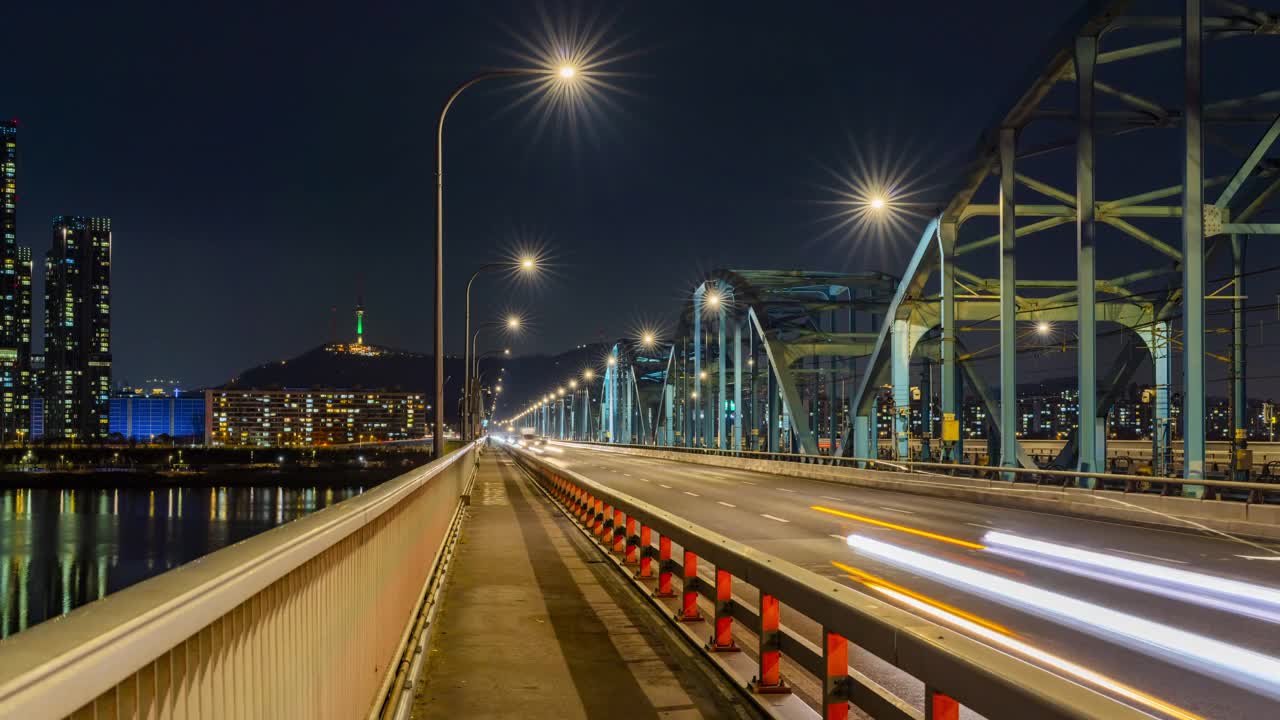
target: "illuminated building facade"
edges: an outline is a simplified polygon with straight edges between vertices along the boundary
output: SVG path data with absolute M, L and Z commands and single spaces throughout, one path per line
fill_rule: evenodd
M 172 396 L 140 396 L 114 397 L 109 400 L 109 425 L 110 435 L 113 439 L 145 443 L 158 442 L 202 443 L 205 439 L 206 410 L 206 395 Z
M 112 235 L 110 219 L 62 216 L 55 219 L 53 227 L 53 245 L 46 256 L 45 319 L 44 437 L 51 441 L 94 442 L 106 440 L 109 433 L 109 402 L 111 386 L 111 353 L 110 288 Z
M 30 422 L 31 371 L 30 362 L 31 340 L 31 249 L 17 244 L 16 226 L 17 180 L 17 121 L 0 121 L 0 443 L 19 443 L 26 440 Z
M 253 447 L 302 447 L 421 438 L 428 430 L 424 395 L 416 393 L 319 389 L 279 390 L 215 390 L 205 390 L 205 445 Z

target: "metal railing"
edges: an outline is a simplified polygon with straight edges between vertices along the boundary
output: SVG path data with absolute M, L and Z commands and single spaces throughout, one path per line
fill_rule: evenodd
M 350 499 L 265 532 L 133 586 L 0 642 L 0 718 L 169 718 L 347 718 L 380 716 L 398 670 L 441 548 L 461 510 L 460 499 L 475 470 L 476 443 Z
M 1160 494 L 1171 494 L 1183 485 L 1205 486 L 1212 499 L 1230 500 L 1235 499 L 1248 503 L 1264 502 L 1266 495 L 1280 496 L 1280 484 L 1215 479 L 1189 480 L 1182 478 L 1096 472 L 1088 472 L 901 460 L 893 460 L 761 451 L 599 442 L 574 440 L 562 442 L 606 448 L 621 448 L 711 456 L 790 462 L 810 465 L 874 469 L 921 474 L 940 479 L 955 476 L 983 479 L 991 483 L 1012 484 L 1011 478 L 1043 485 L 1065 486 L 1078 479 L 1095 479 L 1096 487 L 1080 489 L 1109 489 L 1105 485 L 1109 483 L 1121 488 L 1126 492 L 1143 492 L 1145 488 L 1152 488 Z M 1223 490 L 1239 491 L 1244 494 L 1237 498 L 1221 494 Z
M 655 596 L 677 598 L 677 618 L 683 621 L 702 621 L 698 596 L 708 597 L 715 609 L 707 652 L 735 651 L 734 632 L 750 631 L 758 638 L 760 651 L 751 690 L 763 694 L 787 690 L 780 670 L 783 656 L 822 682 L 821 717 L 847 718 L 851 704 L 880 720 L 958 719 L 962 704 L 991 720 L 1041 720 L 1103 718 L 1108 720 L 1151 719 L 1146 713 L 986 645 L 963 634 L 921 618 L 843 584 L 693 524 L 676 515 L 551 464 L 527 451 L 511 448 L 510 453 L 605 547 L 636 568 L 637 578 L 656 578 Z M 927 712 L 922 714 L 848 666 L 850 642 L 924 683 Z M 781 625 L 782 612 L 800 614 L 822 627 L 818 648 Z M 734 580 L 753 586 L 760 596 L 755 609 L 733 599 Z M 714 566 L 714 582 L 699 578 L 698 565 L 704 562 Z

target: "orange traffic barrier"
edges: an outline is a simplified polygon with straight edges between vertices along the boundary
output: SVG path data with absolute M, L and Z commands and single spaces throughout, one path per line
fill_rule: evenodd
M 685 550 L 684 555 L 682 594 L 682 607 L 677 619 L 683 622 L 695 622 L 703 619 L 697 606 L 698 591 L 697 586 L 698 582 L 697 571 L 697 555 L 691 551 Z
M 658 587 L 654 594 L 657 597 L 663 598 L 674 597 L 675 594 L 672 587 L 671 541 L 669 537 L 661 536 L 659 540 L 659 580 Z
M 638 577 L 643 578 L 647 578 L 652 577 L 651 536 L 651 528 L 641 524 L 639 541 L 641 549 L 639 561 L 639 568 Z
M 846 686 L 848 682 L 848 642 L 846 638 L 836 633 L 824 630 L 825 639 L 824 646 L 824 654 L 825 674 L 823 678 L 823 720 L 846 720 L 849 716 L 849 694 Z

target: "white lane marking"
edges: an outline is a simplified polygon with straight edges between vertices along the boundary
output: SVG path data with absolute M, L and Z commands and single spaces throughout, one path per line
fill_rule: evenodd
M 843 499 L 841 498 L 831 496 L 827 496 L 823 495 L 824 496 L 819 496 L 820 498 L 835 501 L 843 501 Z
M 916 514 L 915 512 L 886 506 L 879 506 L 879 509 L 911 515 Z
M 847 541 L 847 537 L 842 535 L 835 534 L 831 534 L 830 537 L 845 542 Z
M 684 494 L 695 497 L 700 497 L 700 495 L 696 493 L 688 491 L 684 491 Z
M 1280 555 L 1270 556 L 1258 556 L 1240 555 L 1236 555 L 1236 557 L 1248 560 L 1273 561 L 1280 561 Z
M 737 506 L 733 504 L 722 501 L 717 501 L 717 503 L 723 506 L 731 508 L 736 508 Z
M 642 481 L 647 483 L 651 482 L 649 479 L 645 478 L 638 478 Z
M 994 527 L 987 524 L 969 523 L 964 523 L 969 526 L 976 527 L 984 529 L 995 529 Z
M 743 480 L 743 484 L 752 485 L 757 485 L 757 483 Z
M 672 486 L 660 483 L 660 487 L 662 487 L 668 489 L 672 489 Z
M 631 477 L 631 475 L 627 473 L 623 473 L 623 476 L 626 477 Z
M 704 475 L 715 478 L 720 479 L 729 479 L 729 477 L 721 474 L 711 473 L 704 473 Z
M 1188 564 L 1187 561 L 1176 560 L 1152 555 L 1119 549 L 1111 548 L 1107 548 L 1108 550 L 1125 554 L 1172 563 L 1181 564 Z
M 762 517 L 783 523 L 789 523 L 790 521 L 786 519 L 767 514 L 761 514 L 761 518 Z
M 779 490 L 785 492 L 794 493 L 798 492 L 796 490 L 785 488 L 776 488 Z

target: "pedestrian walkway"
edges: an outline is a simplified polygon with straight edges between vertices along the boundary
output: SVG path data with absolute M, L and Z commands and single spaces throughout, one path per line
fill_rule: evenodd
M 516 717 L 532 719 L 623 718 L 755 718 L 755 712 L 680 640 L 664 618 L 660 617 L 501 451 L 490 450 L 483 455 L 472 496 L 472 503 L 436 625 L 412 717 L 418 720 Z

